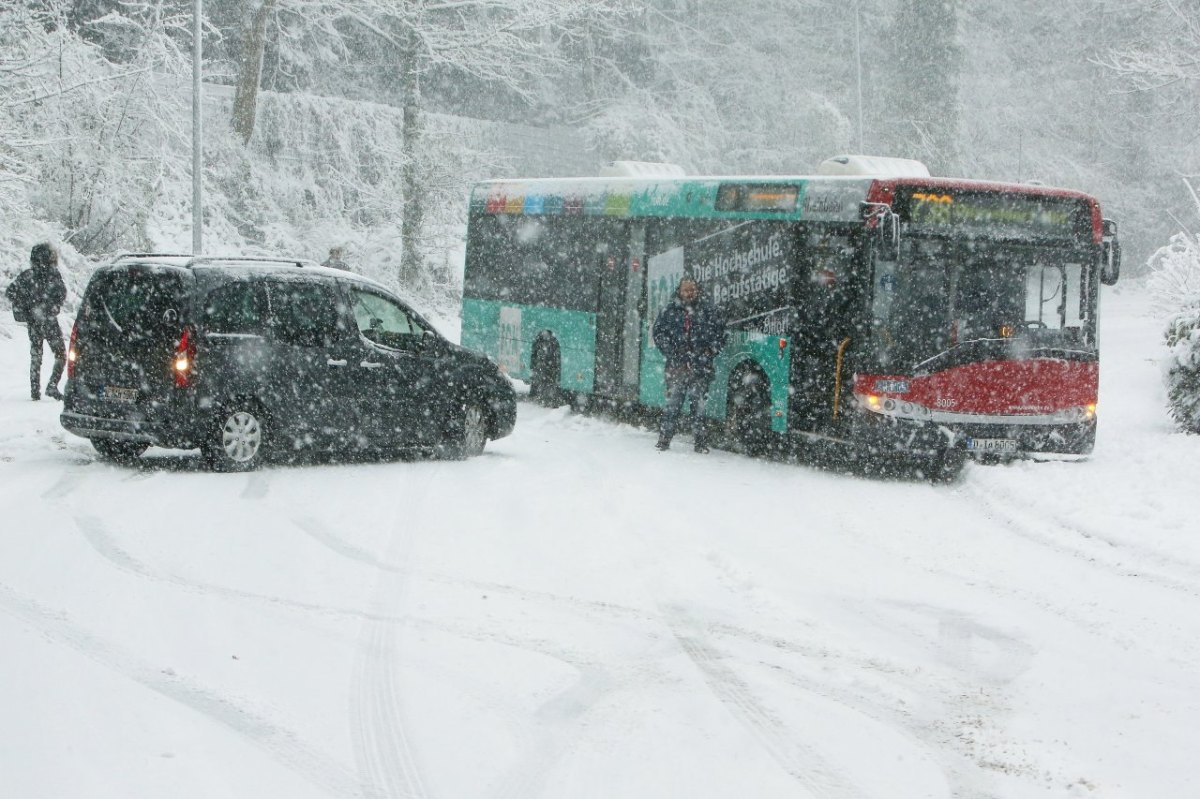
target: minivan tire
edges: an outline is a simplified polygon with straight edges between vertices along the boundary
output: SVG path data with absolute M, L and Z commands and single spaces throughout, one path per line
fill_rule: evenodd
M 145 452 L 149 445 L 145 443 L 112 438 L 92 438 L 91 443 L 94 448 L 103 459 L 119 463 L 131 463 L 135 461 Z
M 253 403 L 240 402 L 227 405 L 215 418 L 207 439 L 202 446 L 202 452 L 210 467 L 216 471 L 229 472 L 242 472 L 255 470 L 264 463 L 267 441 L 267 425 L 261 409 Z
M 439 448 L 442 457 L 458 460 L 481 455 L 485 447 L 488 430 L 488 414 L 478 402 L 465 402 L 455 428 Z

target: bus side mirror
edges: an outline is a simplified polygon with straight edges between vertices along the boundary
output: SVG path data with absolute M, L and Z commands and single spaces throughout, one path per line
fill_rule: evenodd
M 1100 280 L 1103 285 L 1113 285 L 1117 283 L 1120 272 L 1121 250 L 1119 241 L 1117 237 L 1117 226 L 1115 220 L 1103 219 L 1103 236 L 1101 246 Z
M 874 220 L 876 233 L 880 246 L 881 251 L 888 254 L 884 259 L 894 261 L 899 260 L 901 234 L 899 217 L 890 206 L 884 203 L 864 202 L 862 206 L 863 219 Z

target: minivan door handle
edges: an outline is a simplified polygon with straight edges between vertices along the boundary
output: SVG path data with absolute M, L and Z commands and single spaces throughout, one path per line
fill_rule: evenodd
M 384 366 L 384 364 L 380 362 L 372 362 L 364 360 L 360 364 L 361 367 L 367 369 L 373 369 L 380 368 Z
M 348 360 L 344 359 L 333 359 L 331 358 L 327 360 L 327 365 L 334 367 L 344 367 L 348 365 Z

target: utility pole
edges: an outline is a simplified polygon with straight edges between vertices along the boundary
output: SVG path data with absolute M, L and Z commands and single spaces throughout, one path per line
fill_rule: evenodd
M 857 101 L 858 123 L 857 150 L 860 154 L 864 152 L 863 93 L 863 78 L 860 21 L 860 6 L 861 0 L 855 0 L 855 40 L 857 83 Z
M 202 26 L 203 0 L 194 0 L 193 39 L 192 160 L 192 253 L 197 256 L 203 252 L 202 176 L 202 80 Z

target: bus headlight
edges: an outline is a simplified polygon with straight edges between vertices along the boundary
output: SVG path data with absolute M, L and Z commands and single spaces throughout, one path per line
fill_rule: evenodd
M 1084 406 L 1075 406 L 1062 409 L 1054 412 L 1053 417 L 1056 422 L 1066 424 L 1076 424 L 1091 421 L 1096 417 L 1096 404 L 1092 403 Z
M 929 421 L 932 416 L 930 409 L 918 403 L 870 394 L 855 395 L 861 407 L 871 412 L 892 418 L 922 421 Z

